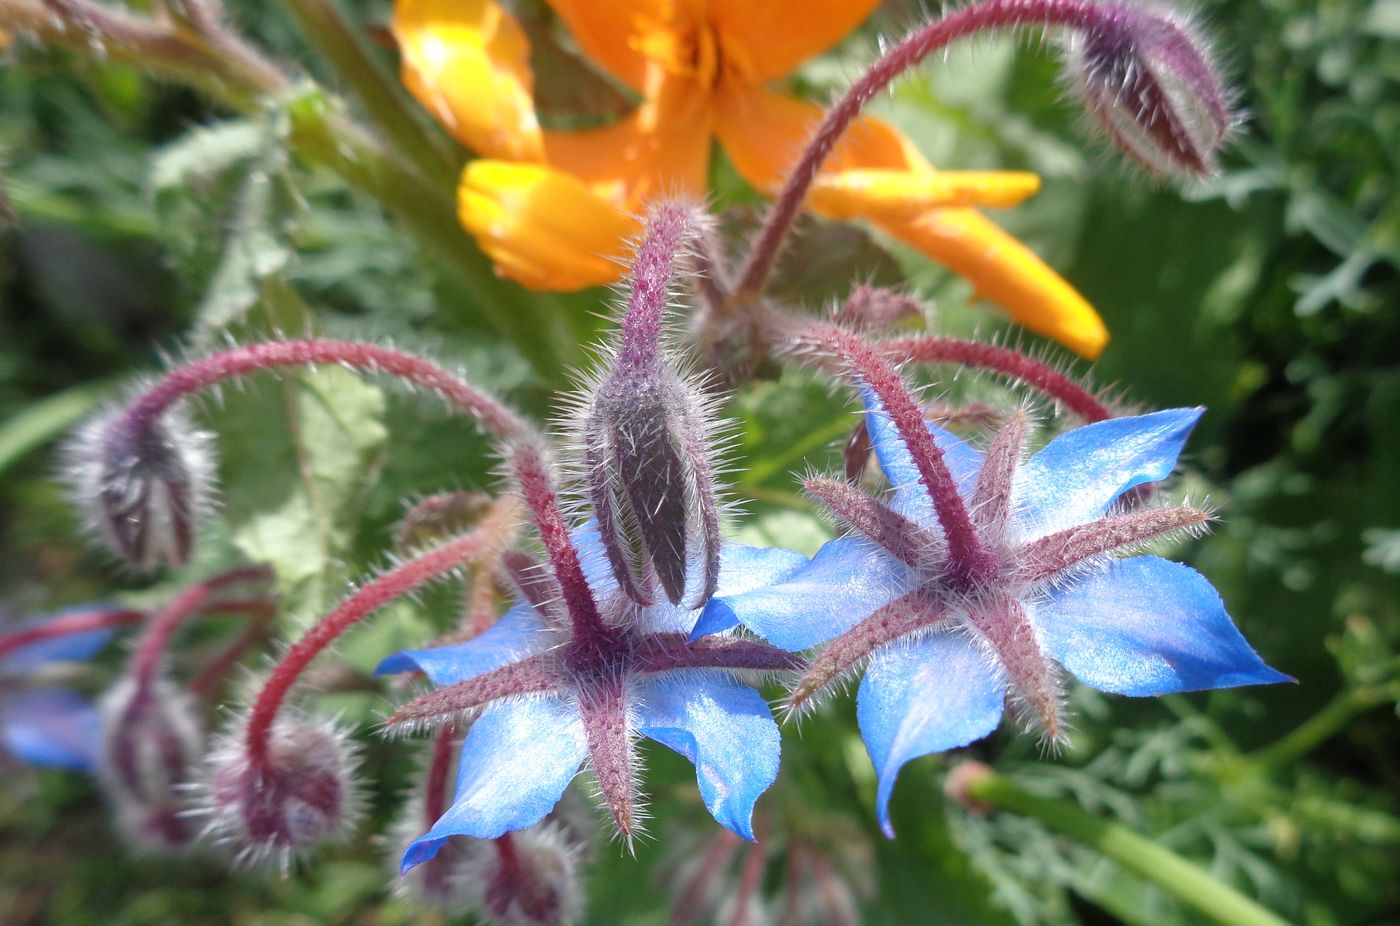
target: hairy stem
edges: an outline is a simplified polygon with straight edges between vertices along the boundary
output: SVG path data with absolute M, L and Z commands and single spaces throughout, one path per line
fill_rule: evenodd
M 114 608 L 99 608 L 76 611 L 0 636 L 0 660 L 17 650 L 27 646 L 70 635 L 123 626 L 140 622 L 146 616 L 138 610 Z

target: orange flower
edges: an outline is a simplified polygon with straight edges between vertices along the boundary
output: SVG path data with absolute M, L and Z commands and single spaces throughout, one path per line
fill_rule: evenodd
M 404 82 L 457 139 L 480 155 L 463 173 L 459 194 L 459 216 L 503 274 L 535 289 L 570 290 L 612 282 L 621 275 L 620 257 L 648 198 L 662 192 L 704 193 L 712 138 L 717 138 L 742 176 L 758 190 L 774 195 L 822 114 L 821 108 L 765 86 L 846 36 L 878 3 L 873 0 L 548 0 L 584 52 L 640 97 L 633 113 L 606 127 L 579 131 L 546 131 L 536 119 L 528 39 L 517 21 L 492 0 L 397 0 L 394 29 L 402 50 Z M 844 136 L 811 189 L 807 207 L 833 219 L 863 218 L 970 280 L 979 294 L 1002 305 L 1016 320 L 1090 357 L 1099 354 L 1108 338 L 1101 320 L 1082 297 L 1033 253 L 973 208 L 1012 206 L 1036 191 L 1040 180 L 1028 173 L 937 171 L 897 129 L 865 116 Z

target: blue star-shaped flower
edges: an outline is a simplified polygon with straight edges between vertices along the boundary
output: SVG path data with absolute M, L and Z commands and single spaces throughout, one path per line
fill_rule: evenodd
M 34 682 L 34 678 L 52 664 L 90 661 L 106 644 L 116 630 L 112 625 L 39 639 L 16 646 L 0 657 L 0 747 L 8 754 L 33 765 L 84 771 L 92 769 L 101 743 L 101 720 L 91 699 L 73 690 Z M 24 622 L 6 636 L 14 640 L 56 620 L 80 616 L 94 608 L 82 607 Z
M 380 663 L 378 674 L 422 670 L 438 689 L 402 707 L 389 722 L 411 724 L 456 717 L 481 709 L 467 735 L 460 758 L 455 802 L 427 833 L 410 844 L 403 857 L 404 871 L 432 858 L 450 836 L 495 837 L 536 824 L 550 812 L 583 763 L 589 766 L 622 833 L 630 833 L 635 821 L 634 740 L 639 735 L 664 744 L 695 763 L 701 795 L 717 822 L 752 840 L 751 814 L 756 800 L 777 777 L 780 737 L 767 703 L 756 690 L 734 679 L 734 672 L 790 669 L 796 664 L 788 654 L 756 641 L 727 638 L 687 642 L 700 609 L 671 605 L 662 594 L 652 596 L 660 604 L 636 605 L 621 590 L 593 525 L 572 533 L 587 582 L 607 630 L 606 638 L 583 648 L 556 595 L 522 586 L 523 598 L 484 634 L 463 644 L 394 654 Z M 722 549 L 718 589 L 737 595 L 788 577 L 808 562 L 800 553 L 730 544 Z
M 711 600 L 693 632 L 706 635 L 740 623 L 771 642 L 794 653 L 826 642 L 793 691 L 792 707 L 800 707 L 839 679 L 866 666 L 857 704 L 860 727 L 878 776 L 878 815 L 891 836 L 887 806 L 899 769 L 913 758 L 969 744 L 995 730 L 1008 701 L 1052 739 L 1063 734 L 1061 667 L 1085 684 L 1107 692 L 1136 696 L 1288 681 L 1288 677 L 1266 666 L 1237 631 L 1211 583 L 1189 567 L 1153 556 L 1114 557 L 1162 534 L 1197 528 L 1209 518 L 1202 510 L 1141 504 L 1134 488 L 1168 477 L 1200 410 L 1180 409 L 1103 421 L 1062 434 L 1022 463 L 1025 416 L 1016 414 L 982 452 L 936 425 L 927 424 L 971 528 L 962 545 L 977 555 L 954 564 L 948 535 L 908 445 L 872 392 L 866 391 L 867 420 L 874 449 L 892 490 L 886 505 L 843 481 L 817 478 L 807 488 L 856 534 L 825 544 L 808 567 L 783 582 Z

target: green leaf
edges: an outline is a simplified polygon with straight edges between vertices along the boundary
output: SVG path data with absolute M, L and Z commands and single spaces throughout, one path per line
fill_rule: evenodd
M 271 563 L 276 569 L 285 612 L 294 619 L 316 617 L 334 602 L 351 576 L 347 558 L 353 544 L 362 499 L 376 479 L 388 441 L 384 424 L 385 398 L 380 388 L 337 368 L 328 368 L 252 388 L 248 393 L 232 396 L 218 418 L 224 455 L 226 517 L 234 544 L 251 560 Z

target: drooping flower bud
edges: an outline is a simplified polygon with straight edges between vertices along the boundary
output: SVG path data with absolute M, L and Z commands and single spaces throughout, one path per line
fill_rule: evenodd
M 195 703 L 186 693 L 163 678 L 147 684 L 127 676 L 104 695 L 100 703 L 103 737 L 98 773 L 102 788 L 112 807 L 120 831 L 136 846 L 152 850 L 171 852 L 187 848 L 196 837 L 196 829 L 186 817 L 188 800 L 183 786 L 189 782 L 203 751 L 204 735 Z
M 178 566 L 188 562 L 198 525 L 208 505 L 213 464 L 209 435 L 196 427 L 178 406 L 157 415 L 137 415 L 121 408 L 93 420 L 78 432 L 68 448 L 70 488 L 88 523 L 110 550 L 133 568 L 148 570 L 163 565 Z
M 464 873 L 479 892 L 474 903 L 482 915 L 503 926 L 562 926 L 576 921 L 582 905 L 582 881 L 577 865 L 577 847 L 553 825 L 548 823 L 488 841 L 476 841 L 471 845 L 472 861 Z
M 1087 110 L 1125 154 L 1153 173 L 1205 177 L 1214 172 L 1218 152 L 1236 121 L 1225 84 L 1195 29 L 1180 17 L 1153 7 L 1122 4 L 1113 6 L 1112 15 L 1090 28 L 1072 33 L 1067 62 L 1067 76 L 1082 97 Z
M 242 723 L 226 734 L 209 759 L 200 809 L 208 818 L 207 833 L 230 849 L 240 863 L 254 864 L 271 859 L 285 871 L 294 855 L 347 837 L 358 817 L 359 797 L 354 781 L 356 761 L 349 739 L 328 722 L 307 719 L 278 717 L 271 730 L 264 760 L 255 762 L 249 751 Z
M 696 231 L 696 209 L 671 201 L 652 209 L 634 264 L 631 290 L 613 363 L 585 401 L 583 421 L 584 464 L 592 502 L 609 560 L 623 590 L 638 604 L 651 604 L 651 575 L 673 605 L 689 595 L 698 603 L 712 594 L 718 573 L 719 513 L 714 476 L 712 402 L 695 383 L 682 376 L 661 349 L 662 322 L 679 254 Z

